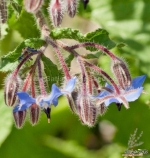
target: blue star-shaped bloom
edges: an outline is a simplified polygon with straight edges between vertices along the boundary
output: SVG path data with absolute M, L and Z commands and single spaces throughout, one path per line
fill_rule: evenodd
M 139 76 L 133 79 L 131 85 L 125 89 L 120 89 L 120 94 L 116 94 L 112 86 L 107 83 L 106 82 L 105 88 L 107 89 L 98 94 L 95 98 L 97 98 L 98 99 L 97 104 L 99 105 L 104 102 L 106 106 L 108 106 L 112 103 L 114 102 L 115 103 L 119 103 L 119 104 L 123 103 L 126 108 L 129 108 L 128 102 L 132 102 L 138 99 L 141 94 L 143 90 L 143 89 L 142 85 L 146 77 L 146 75 L 142 75 L 144 76 Z
M 52 85 L 52 89 L 51 94 L 47 97 L 43 98 L 39 103 L 40 106 L 43 106 L 45 102 L 48 106 L 49 105 L 54 104 L 52 105 L 57 106 L 58 102 L 58 97 L 62 95 L 66 95 L 71 93 L 73 90 L 75 85 L 76 79 L 76 77 L 74 77 L 68 81 L 66 87 L 62 90 L 61 90 L 54 84 Z
M 28 93 L 24 92 L 18 92 L 17 94 L 20 100 L 20 103 L 16 106 L 15 107 L 13 110 L 13 112 L 22 111 L 28 108 L 34 103 L 36 102 L 34 98 L 31 97 Z
M 58 103 L 58 97 L 62 95 L 69 94 L 73 91 L 76 80 L 76 77 L 73 77 L 73 78 L 69 80 L 66 86 L 63 90 L 60 90 L 54 83 L 52 86 L 52 91 L 50 95 L 46 97 L 45 96 L 41 96 L 37 97 L 37 99 L 34 98 L 29 95 L 28 93 L 24 92 L 18 92 L 17 94 L 19 98 L 20 102 L 13 110 L 13 112 L 22 111 L 28 108 L 34 103 L 38 104 L 39 105 L 43 108 L 47 108 L 48 107 L 52 104 L 56 106 Z

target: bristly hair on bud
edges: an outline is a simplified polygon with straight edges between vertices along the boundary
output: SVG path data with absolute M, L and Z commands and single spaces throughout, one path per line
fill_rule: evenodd
M 4 23 L 6 22 L 7 18 L 7 7 L 6 0 L 0 0 L 0 14 L 1 22 Z
M 19 76 L 14 76 L 13 74 L 9 74 L 6 78 L 4 84 L 5 84 L 4 87 L 4 94 L 5 104 L 8 106 L 13 106 L 15 104 L 16 98 L 16 93 L 19 89 L 19 86 L 21 82 L 21 78 L 20 80 Z
M 31 13 L 35 13 L 41 8 L 43 0 L 24 0 L 24 4 L 25 8 L 26 11 Z
M 83 124 L 85 124 L 89 126 L 90 127 L 94 126 L 96 121 L 97 115 L 97 110 L 93 103 L 92 102 L 91 98 L 89 96 L 85 96 L 81 95 L 78 98 L 77 103 L 78 113 L 79 117 Z
M 114 73 L 119 85 L 122 89 L 126 89 L 125 88 L 130 86 L 131 84 L 131 78 L 130 73 L 126 64 L 124 61 L 117 57 L 118 58 L 113 59 L 112 62 L 111 68 L 113 73 Z
M 65 9 L 64 11 L 64 6 L 62 2 L 60 1 L 62 0 L 51 0 L 51 2 L 50 2 L 48 10 L 49 12 L 52 24 L 56 27 L 60 26 L 60 25 L 62 22 L 63 17 L 64 13 Z
M 67 0 L 67 11 L 68 15 L 72 18 L 74 17 L 77 11 L 78 0 Z
M 39 120 L 40 108 L 38 105 L 34 103 L 34 104 L 31 105 L 30 110 L 30 121 L 32 125 L 35 125 L 38 121 Z
M 77 95 L 73 92 L 72 93 L 74 94 L 66 95 L 68 102 L 69 105 L 71 110 L 73 113 L 77 114 L 77 109 L 76 102 L 74 100 L 73 95 Z
M 101 117 L 104 113 L 105 115 L 105 113 L 107 109 L 107 108 L 104 103 L 102 103 L 98 106 L 97 107 L 97 113 L 101 115 Z
M 26 110 L 22 111 L 13 112 L 13 113 L 15 124 L 17 128 L 21 128 L 23 125 L 25 121 L 26 115 Z

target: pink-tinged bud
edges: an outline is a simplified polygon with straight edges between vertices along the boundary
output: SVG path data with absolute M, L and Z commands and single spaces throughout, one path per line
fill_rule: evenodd
M 97 114 L 96 108 L 92 102 L 89 96 L 85 96 L 81 95 L 78 99 L 77 103 L 78 113 L 79 116 L 81 121 L 82 121 L 82 123 L 87 125 L 91 127 L 94 126 L 95 122 L 96 122 Z
M 107 108 L 103 102 L 102 104 L 100 104 L 97 108 L 97 113 L 101 115 L 102 115 L 106 112 Z
M 54 26 L 58 27 L 62 22 L 64 12 L 64 8 L 62 2 L 59 0 L 51 0 L 49 8 L 49 12 L 51 19 L 52 22 Z
M 30 110 L 30 121 L 32 125 L 35 125 L 38 121 L 39 120 L 40 108 L 38 105 L 34 103 L 34 104 L 31 105 Z
M 77 11 L 77 8 L 78 0 L 67 0 L 67 11 L 68 15 L 72 18 L 74 17 Z
M 13 113 L 15 124 L 17 128 L 21 128 L 23 125 L 25 121 L 26 115 L 26 110 L 22 111 L 13 112 Z
M 43 0 L 24 0 L 24 4 L 26 11 L 31 13 L 35 13 L 41 8 Z
M 6 22 L 7 18 L 7 9 L 6 0 L 0 0 L 0 14 L 1 22 L 4 23 Z
M 112 69 L 113 74 L 114 73 L 120 87 L 124 89 L 129 86 L 131 85 L 131 78 L 130 73 L 125 62 L 122 60 L 118 58 L 114 59 L 112 61 L 112 67 L 111 65 Z
M 5 80 L 4 95 L 5 100 L 5 104 L 8 106 L 13 106 L 15 104 L 16 98 L 16 92 L 18 91 L 20 82 L 21 82 L 21 79 L 17 76 L 13 76 L 15 75 L 11 74 L 7 76 Z

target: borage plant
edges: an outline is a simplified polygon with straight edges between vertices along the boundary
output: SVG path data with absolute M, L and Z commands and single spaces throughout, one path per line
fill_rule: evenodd
M 38 121 L 41 110 L 45 112 L 50 123 L 51 105 L 58 106 L 58 97 L 63 95 L 67 98 L 69 106 L 72 112 L 78 116 L 82 123 L 91 127 L 95 125 L 98 115 L 104 114 L 107 108 L 111 103 L 115 103 L 119 111 L 121 110 L 122 103 L 128 110 L 129 106 L 128 102 L 132 102 L 139 98 L 143 90 L 142 85 L 145 79 L 145 75 L 136 77 L 132 79 L 129 69 L 124 61 L 109 50 L 116 45 L 110 40 L 106 31 L 102 29 L 98 29 L 85 35 L 78 31 L 70 28 L 54 28 L 61 25 L 65 11 L 72 19 L 76 14 L 78 5 L 80 5 L 79 0 L 51 0 L 49 4 L 41 0 L 24 0 L 24 9 L 20 8 L 19 2 L 13 1 L 7 4 L 10 13 L 10 9 L 14 15 L 16 10 L 20 14 L 20 19 L 24 16 L 30 15 L 25 12 L 31 13 L 35 18 L 36 23 L 41 35 L 39 38 L 35 38 L 25 39 L 16 49 L 5 56 L 2 57 L 1 71 L 9 71 L 11 68 L 11 73 L 9 73 L 5 80 L 4 96 L 6 105 L 12 107 L 13 107 L 13 114 L 16 126 L 16 127 L 21 128 L 25 120 L 28 110 L 30 114 L 30 121 L 32 125 L 35 125 Z M 111 59 L 111 70 L 115 77 L 112 77 L 106 72 L 87 59 L 98 58 L 102 55 L 101 51 Z M 60 64 L 60 67 L 56 66 L 49 57 L 46 57 L 45 53 L 48 46 L 51 46 L 55 53 Z M 77 61 L 81 73 L 73 75 L 70 72 L 70 66 L 73 59 Z M 68 45 L 61 41 L 61 39 L 73 39 L 79 42 L 74 45 Z M 43 68 L 42 64 L 43 62 L 46 78 L 63 78 L 56 83 L 54 83 L 51 79 L 45 82 L 45 77 L 43 74 Z M 83 55 L 78 48 L 83 47 L 92 53 Z M 62 52 L 67 52 L 71 54 L 66 57 L 62 54 Z M 14 4 L 22 10 L 17 9 L 13 12 Z M 106 83 L 105 86 L 100 82 L 100 78 Z M 88 1 L 84 1 L 84 8 L 86 8 Z M 52 26 L 47 22 L 50 16 Z M 32 27 L 27 23 L 24 24 L 29 28 Z M 8 22 L 13 17 L 9 16 L 8 18 Z M 2 9 L 0 10 L 4 13 Z

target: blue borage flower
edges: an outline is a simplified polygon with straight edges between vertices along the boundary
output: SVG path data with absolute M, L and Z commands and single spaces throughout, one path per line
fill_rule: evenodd
M 23 111 L 28 108 L 34 103 L 36 103 L 36 99 L 31 97 L 28 93 L 24 92 L 20 92 L 16 93 L 19 98 L 20 102 L 16 107 L 15 105 L 15 109 L 14 107 L 13 112 L 22 111 Z
M 75 85 L 76 79 L 76 77 L 74 77 L 68 81 L 66 87 L 62 90 L 60 90 L 54 83 L 52 86 L 52 90 L 51 94 L 47 97 L 43 98 L 39 103 L 41 107 L 44 103 L 45 103 L 49 105 L 54 104 L 52 105 L 57 106 L 58 102 L 58 97 L 62 95 L 67 95 L 71 94 L 71 93 L 73 90 Z
M 128 102 L 132 102 L 138 99 L 141 94 L 143 90 L 143 89 L 142 85 L 146 77 L 146 75 L 142 75 L 144 76 L 139 76 L 133 79 L 131 85 L 129 86 L 124 89 L 120 89 L 120 94 L 116 94 L 113 87 L 110 84 L 106 83 L 105 87 L 107 89 L 103 91 L 93 98 L 97 98 L 97 106 L 101 104 L 101 103 L 105 103 L 106 106 L 109 106 L 112 102 L 113 104 L 113 102 L 118 104 L 119 102 L 119 104 L 123 103 L 126 108 L 129 108 Z
M 35 103 L 39 105 L 40 107 L 44 108 L 49 107 L 52 103 L 55 106 L 57 106 L 58 102 L 58 97 L 62 95 L 67 95 L 71 94 L 71 93 L 73 90 L 75 85 L 76 79 L 76 77 L 74 77 L 68 81 L 66 87 L 62 90 L 60 90 L 54 83 L 52 86 L 52 90 L 50 95 L 46 97 L 42 96 L 39 96 L 40 99 L 37 101 L 38 98 L 36 99 L 30 96 L 28 93 L 24 92 L 18 92 L 17 94 L 19 98 L 20 102 L 13 110 L 13 112 L 22 111 L 28 108 L 33 104 Z

